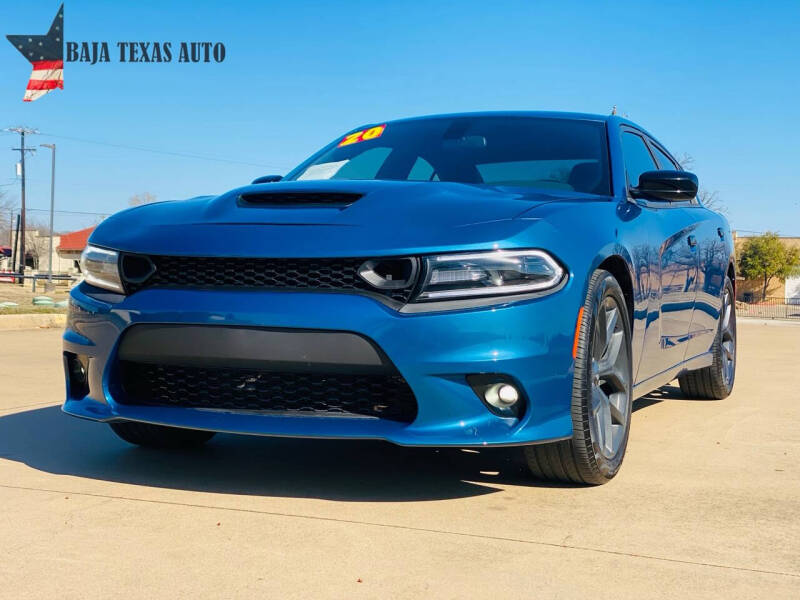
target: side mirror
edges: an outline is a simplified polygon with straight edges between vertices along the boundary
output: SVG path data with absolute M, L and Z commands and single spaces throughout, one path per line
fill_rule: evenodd
M 671 201 L 689 200 L 697 196 L 698 188 L 698 180 L 696 175 L 686 171 L 660 170 L 643 172 L 640 176 L 638 186 L 631 189 L 631 194 L 635 197 L 649 198 L 653 199 Z
M 282 179 L 282 175 L 266 175 L 257 178 L 252 181 L 252 184 L 257 184 L 277 182 Z

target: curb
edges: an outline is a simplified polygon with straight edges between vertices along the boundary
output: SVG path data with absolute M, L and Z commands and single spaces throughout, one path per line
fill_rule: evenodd
M 751 325 L 772 326 L 785 326 L 792 327 L 800 326 L 800 320 L 776 319 L 768 319 L 752 317 L 745 317 L 737 316 L 737 326 L 746 323 Z
M 66 315 L 57 313 L 46 313 L 42 314 L 26 314 L 0 315 L 0 331 L 33 329 L 42 328 L 64 328 L 66 324 Z

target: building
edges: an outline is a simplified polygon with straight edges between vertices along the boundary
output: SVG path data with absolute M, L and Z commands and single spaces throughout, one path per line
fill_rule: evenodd
M 9 246 L 0 245 L 0 271 L 8 270 L 11 268 L 11 264 L 12 248 Z
M 772 280 L 767 290 L 767 297 L 781 299 L 789 304 L 800 304 L 800 277 L 790 277 L 785 282 L 776 278 Z M 763 281 L 755 280 L 739 280 L 736 285 L 737 299 L 747 301 L 761 299 Z M 738 235 L 736 231 L 733 232 L 735 249 L 737 256 L 746 241 L 755 236 Z M 800 237 L 780 237 L 781 241 L 788 246 L 800 248 Z
M 62 235 L 56 250 L 59 257 L 63 261 L 71 261 L 74 266 L 74 272 L 79 272 L 78 264 L 80 257 L 88 242 L 88 240 L 95 227 L 91 227 Z
M 54 274 L 75 274 L 79 272 L 78 261 L 90 235 L 94 227 L 61 235 L 54 235 L 52 242 L 52 266 Z M 36 229 L 27 231 L 25 238 L 26 264 L 29 274 L 46 273 L 49 267 L 48 255 L 50 248 L 50 236 Z M 10 270 L 14 263 L 13 257 L 9 256 L 4 261 L 0 255 L 2 269 Z M 16 234 L 12 231 L 12 248 L 16 248 Z M 19 267 L 19 260 L 17 259 L 17 270 Z
M 35 273 L 40 272 L 47 272 L 49 265 L 48 255 L 50 248 L 50 236 L 37 229 L 32 229 L 26 231 L 25 240 L 25 251 L 26 257 L 25 264 L 27 268 Z M 73 273 L 77 271 L 72 261 L 61 259 L 56 250 L 62 236 L 54 235 L 52 246 L 52 268 L 54 273 Z M 16 239 L 16 232 L 12 232 L 12 248 L 19 249 Z M 15 263 L 13 256 L 7 263 L 8 269 Z M 20 261 L 17 257 L 16 264 L 18 270 Z

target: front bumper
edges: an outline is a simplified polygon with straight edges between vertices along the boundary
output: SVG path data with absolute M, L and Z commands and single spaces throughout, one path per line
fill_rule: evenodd
M 88 394 L 77 393 L 68 385 L 63 411 L 74 416 L 99 421 L 129 420 L 173 426 L 245 434 L 301 437 L 381 439 L 406 446 L 453 446 L 518 445 L 569 438 L 573 434 L 570 410 L 573 363 L 571 353 L 576 314 L 581 301 L 570 280 L 561 290 L 549 296 L 494 307 L 416 314 L 402 314 L 371 298 L 354 294 L 258 291 L 146 289 L 126 298 L 102 293 L 84 283 L 71 291 L 71 309 L 63 345 L 66 352 L 89 357 L 87 372 Z M 124 404 L 114 397 L 112 379 L 121 334 L 132 325 L 147 323 L 213 325 L 353 332 L 372 341 L 391 361 L 412 389 L 417 401 L 417 417 L 410 423 L 364 418 L 283 415 Z M 496 373 L 507 375 L 520 384 L 527 399 L 527 409 L 521 419 L 500 417 L 489 411 L 467 382 L 467 374 Z

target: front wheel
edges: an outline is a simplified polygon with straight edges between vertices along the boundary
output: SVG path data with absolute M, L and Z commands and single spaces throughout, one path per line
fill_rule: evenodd
M 572 397 L 573 434 L 571 440 L 524 447 L 524 455 L 530 470 L 536 478 L 547 480 L 589 484 L 603 484 L 613 478 L 619 470 L 627 447 L 632 405 L 632 364 L 630 319 L 621 287 L 614 277 L 606 270 L 598 270 L 593 273 L 581 315 L 576 350 Z

